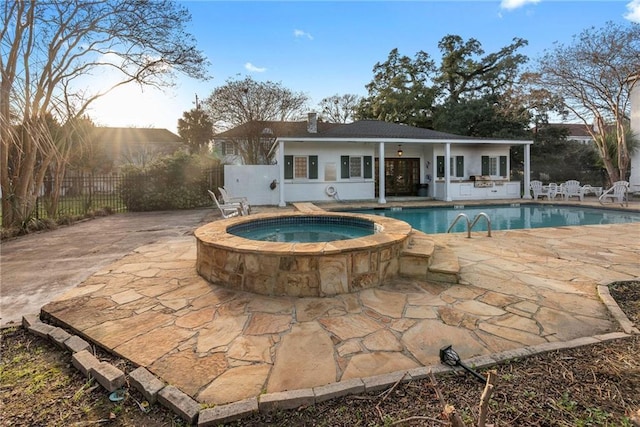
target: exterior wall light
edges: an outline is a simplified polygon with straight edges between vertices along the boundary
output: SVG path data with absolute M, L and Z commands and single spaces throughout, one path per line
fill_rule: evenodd
M 399 147 L 397 151 L 398 156 L 401 157 L 403 155 L 403 151 L 401 145 L 399 145 Z

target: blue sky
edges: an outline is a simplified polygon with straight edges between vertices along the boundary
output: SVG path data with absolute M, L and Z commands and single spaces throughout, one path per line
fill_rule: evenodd
M 348 93 L 366 96 L 365 85 L 373 79 L 372 68 L 378 62 L 385 62 L 391 49 L 398 48 L 400 54 L 412 57 L 420 50 L 427 52 L 439 64 L 440 54 L 436 43 L 448 34 L 477 39 L 487 53 L 494 52 L 511 43 L 514 36 L 528 40 L 528 46 L 520 51 L 533 60 L 556 42 L 569 44 L 573 36 L 590 27 L 602 28 L 608 22 L 640 22 L 640 0 L 576 1 L 538 0 L 468 1 L 358 1 L 351 2 L 311 1 L 201 1 L 180 1 L 193 15 L 188 29 L 196 38 L 199 48 L 204 51 L 211 63 L 210 72 L 213 78 L 205 83 L 179 76 L 176 86 L 162 91 L 149 88 L 142 91 L 136 86 L 125 87 L 99 101 L 89 114 L 102 126 L 131 126 L 167 128 L 175 133 L 177 121 L 183 112 L 193 108 L 196 94 L 202 100 L 229 79 L 241 79 L 248 75 L 258 81 L 276 82 L 293 91 L 305 93 L 310 97 L 309 108 L 313 109 L 324 97 Z

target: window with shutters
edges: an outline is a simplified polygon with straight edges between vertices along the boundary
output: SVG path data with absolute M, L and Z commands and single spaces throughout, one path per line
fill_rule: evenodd
M 294 179 L 298 180 L 311 179 L 318 179 L 318 155 L 306 156 L 300 156 L 286 155 L 284 159 L 285 163 L 284 167 L 285 179 Z
M 360 178 L 371 179 L 373 176 L 372 166 L 373 168 L 373 160 L 372 156 L 341 156 L 341 179 Z
M 482 175 L 488 175 L 496 177 L 507 177 L 507 156 L 482 156 Z

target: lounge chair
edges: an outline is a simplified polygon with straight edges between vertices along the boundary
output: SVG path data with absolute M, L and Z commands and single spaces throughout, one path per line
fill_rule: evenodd
M 613 203 L 618 203 L 624 206 L 628 206 L 628 194 L 629 182 L 625 181 L 618 181 L 613 183 L 613 186 L 604 192 L 599 196 L 599 202 L 603 205 L 605 201 L 609 200 Z
M 218 187 L 222 200 L 226 204 L 240 203 L 243 207 L 247 215 L 251 213 L 251 207 L 246 197 L 234 197 L 230 196 L 228 192 L 222 187 Z
M 567 180 L 562 186 L 562 195 L 565 200 L 569 200 L 571 196 L 572 197 L 578 197 L 580 201 L 583 201 L 583 195 L 584 197 L 583 189 L 579 181 L 575 180 Z
M 232 204 L 220 204 L 215 194 L 211 190 L 207 190 L 210 196 L 214 202 L 217 207 L 220 211 L 223 218 L 230 218 L 238 216 L 243 214 L 242 206 L 238 203 Z

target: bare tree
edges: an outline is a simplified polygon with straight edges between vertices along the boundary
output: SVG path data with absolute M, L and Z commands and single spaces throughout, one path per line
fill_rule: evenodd
M 248 76 L 241 80 L 227 80 L 226 84 L 215 89 L 212 93 L 204 102 L 205 106 L 210 116 L 221 129 L 229 129 L 253 121 L 281 121 L 290 120 L 300 117 L 305 113 L 308 97 L 301 93 L 296 93 L 284 87 L 279 83 L 267 82 L 257 82 Z
M 564 107 L 574 116 L 585 124 L 595 142 L 599 154 L 607 171 L 611 182 L 626 179 L 630 163 L 630 146 L 625 129 L 628 125 L 630 108 L 629 99 L 631 88 L 639 81 L 630 79 L 640 72 L 640 25 L 633 23 L 627 26 L 610 22 L 600 29 L 590 27 L 573 39 L 573 43 L 569 45 L 558 44 L 539 59 L 534 81 L 538 87 L 561 96 L 564 100 Z M 613 157 L 607 143 L 608 133 L 613 133 L 616 143 L 616 149 Z
M 219 87 L 204 101 L 205 107 L 215 124 L 216 128 L 227 129 L 238 127 L 242 125 L 243 134 L 228 138 L 237 148 L 245 164 L 267 164 L 271 161 L 268 156 L 270 145 L 277 136 L 277 130 L 265 126 L 264 122 L 283 121 L 293 120 L 302 116 L 306 112 L 308 97 L 301 93 L 295 93 L 278 83 L 268 82 L 257 82 L 250 77 L 240 80 L 228 80 L 224 86 Z
M 320 101 L 319 107 L 322 116 L 325 121 L 336 123 L 348 123 L 353 121 L 355 116 L 356 110 L 360 103 L 362 97 L 354 94 L 347 94 L 341 95 L 337 94 L 330 97 L 325 98 Z
M 76 118 L 82 117 L 92 102 L 117 87 L 131 83 L 161 87 L 171 84 L 175 73 L 184 73 L 195 78 L 206 78 L 206 58 L 196 49 L 193 37 L 183 30 L 190 17 L 187 10 L 167 0 L 153 2 L 128 0 L 99 1 L 95 0 L 44 1 L 33 0 L 3 2 L 0 41 L 3 54 L 0 60 L 1 79 L 0 88 L 0 134 L 2 153 L 0 159 L 0 182 L 2 190 L 2 223 L 4 227 L 19 225 L 30 218 L 45 175 L 53 161 L 61 168 L 68 160 L 69 138 L 74 132 L 52 133 L 45 119 L 49 114 L 64 127 Z M 109 71 L 117 80 L 111 87 L 96 91 L 95 79 L 88 82 L 89 76 L 98 76 Z

